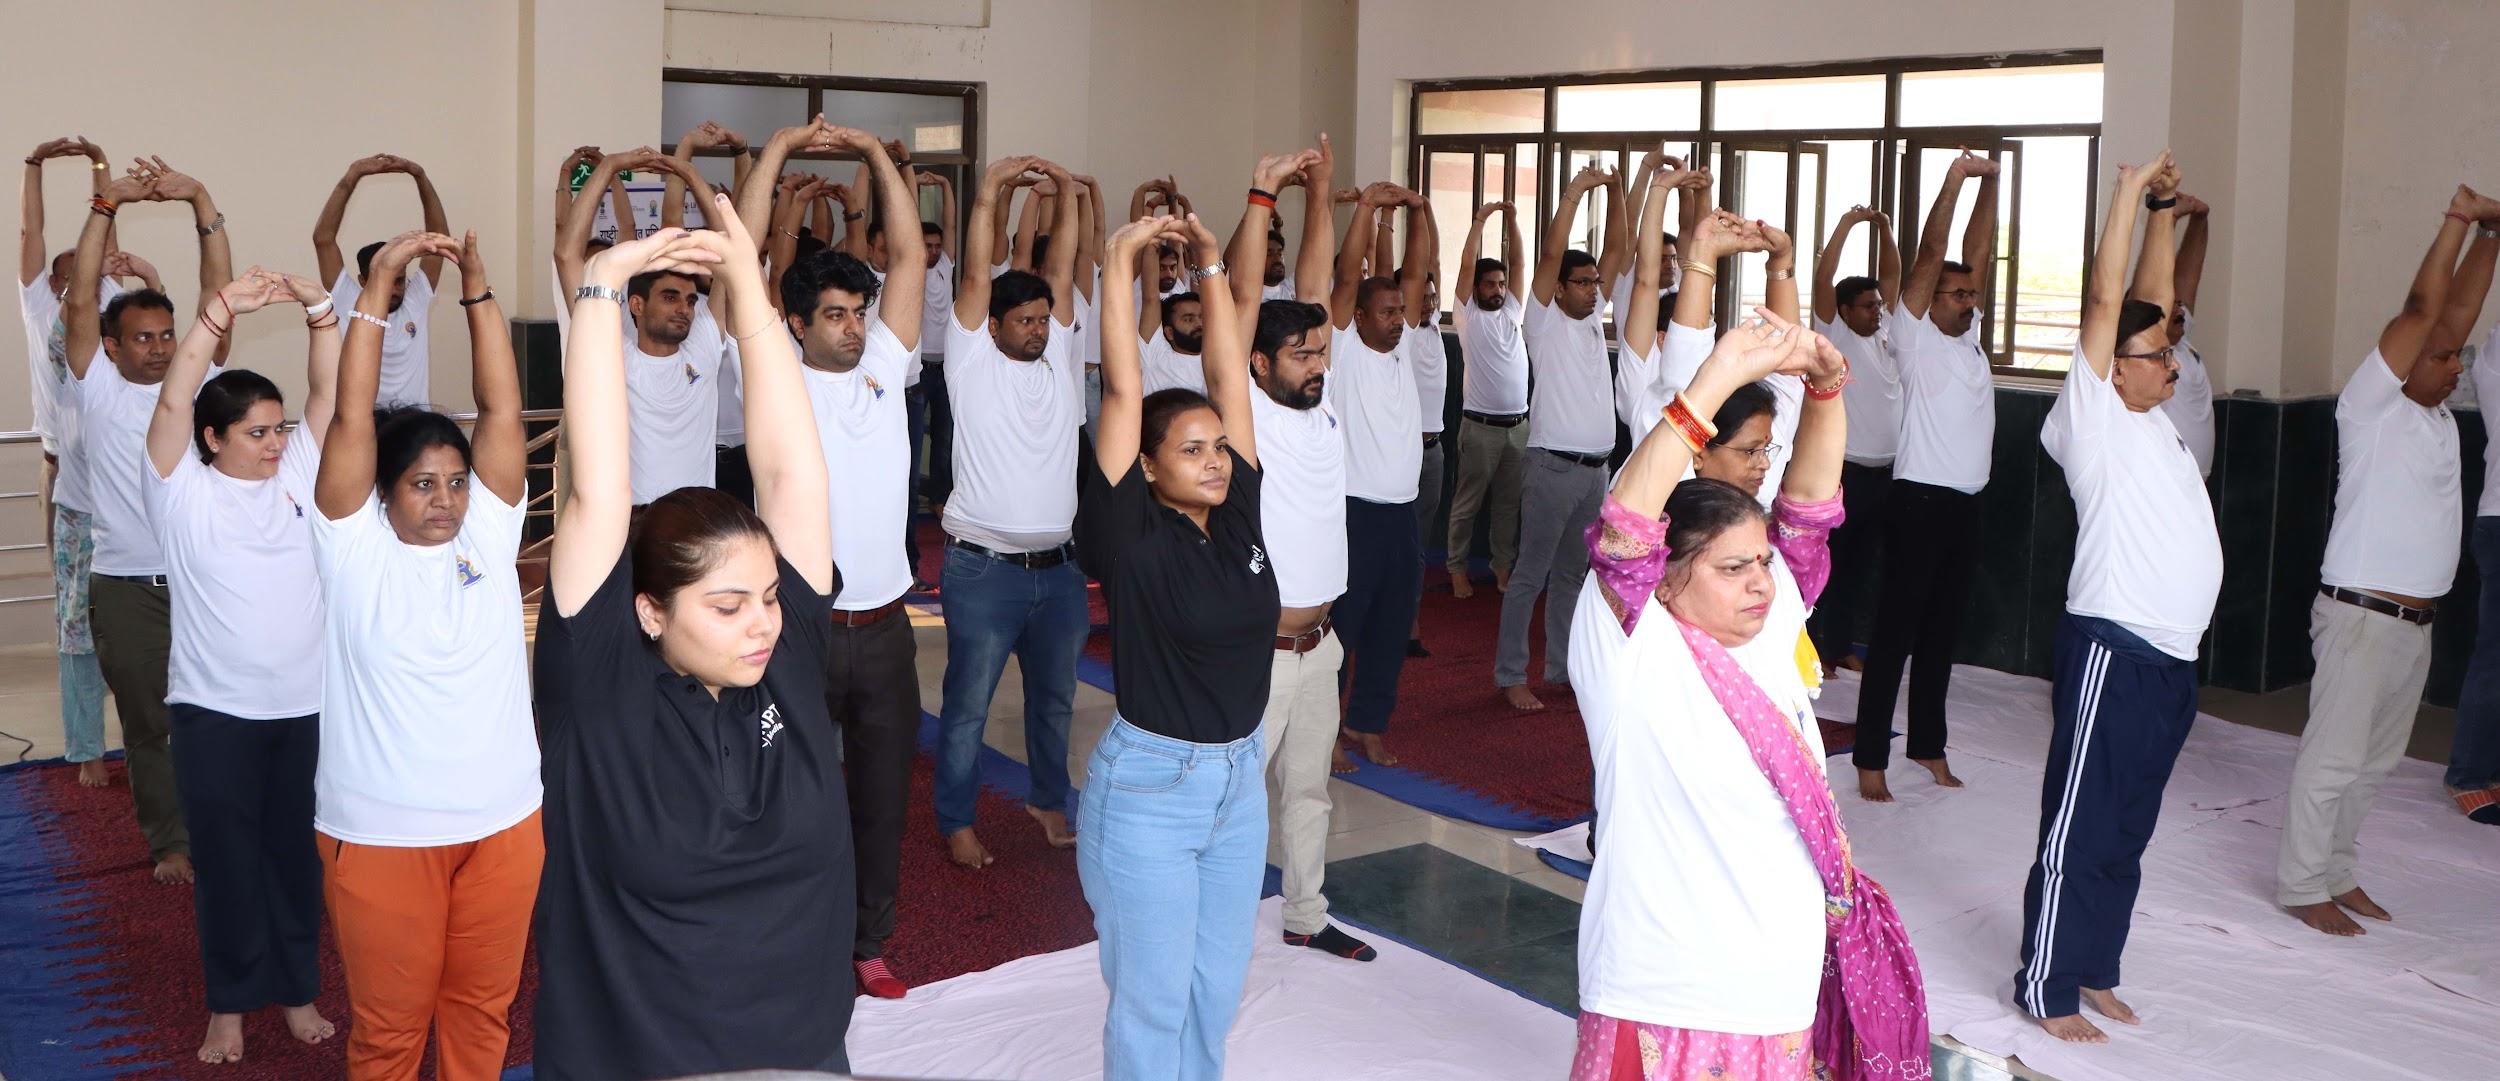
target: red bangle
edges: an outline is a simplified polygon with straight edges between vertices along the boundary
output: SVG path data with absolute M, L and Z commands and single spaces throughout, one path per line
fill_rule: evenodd
M 1687 445 L 1691 452 L 1698 455 L 1717 434 L 1714 426 L 1694 415 L 1683 394 L 1679 393 L 1661 410 L 1663 419 Z
M 109 218 L 116 217 L 118 204 L 104 196 L 99 195 L 92 197 L 90 205 L 93 212 L 101 213 Z
M 226 337 L 226 330 L 217 326 L 213 320 L 203 311 L 198 316 L 198 321 L 216 337 L 222 340 Z
M 1273 195 L 1255 189 L 1248 193 L 1247 200 L 1248 204 L 1273 209 L 1277 206 Z
M 2459 214 L 2453 211 L 2444 211 L 2442 216 L 2464 222 L 2470 225 L 2474 224 L 2475 219 Z

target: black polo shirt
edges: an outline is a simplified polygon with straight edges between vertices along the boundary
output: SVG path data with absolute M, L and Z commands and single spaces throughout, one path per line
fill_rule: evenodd
M 786 562 L 779 562 L 782 632 L 759 686 L 724 689 L 717 701 L 693 679 L 675 674 L 644 638 L 634 614 L 630 555 L 621 555 L 611 575 L 578 614 L 568 619 L 543 606 L 536 649 L 535 699 L 541 731 L 546 855 L 534 927 L 540 957 L 536 1065 L 540 1078 L 636 1079 L 772 1068 L 841 1072 L 847 1068 L 844 1041 L 853 1003 L 854 863 L 838 732 L 826 710 L 823 659 L 831 632 L 828 601 Z
M 1227 500 L 1209 512 L 1206 530 L 1154 499 L 1141 467 L 1132 466 L 1114 486 L 1086 446 L 1080 465 L 1080 501 L 1075 530 L 1081 566 L 1102 585 L 1109 612 L 1119 715 L 1142 730 L 1208 745 L 1233 742 L 1257 731 L 1266 705 L 1279 607 L 1278 587 L 1260 528 L 1260 473 L 1235 454 Z

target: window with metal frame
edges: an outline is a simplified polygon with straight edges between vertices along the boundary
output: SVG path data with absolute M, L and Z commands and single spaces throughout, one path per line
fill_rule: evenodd
M 665 153 L 675 153 L 677 138 L 709 119 L 737 131 L 758 148 L 780 128 L 804 124 L 821 113 L 833 124 L 857 128 L 906 145 L 916 172 L 946 177 L 958 192 L 958 220 L 949 227 L 959 230 L 973 200 L 965 185 L 978 177 L 982 84 L 972 83 L 802 75 L 669 68 L 663 71 L 662 131 L 654 142 Z M 805 151 L 790 155 L 785 171 L 818 174 L 847 185 L 855 178 L 855 154 Z M 714 148 L 697 150 L 694 163 L 706 180 L 725 190 L 734 173 L 731 153 Z M 942 194 L 926 185 L 917 192 L 922 220 L 935 221 L 943 214 Z

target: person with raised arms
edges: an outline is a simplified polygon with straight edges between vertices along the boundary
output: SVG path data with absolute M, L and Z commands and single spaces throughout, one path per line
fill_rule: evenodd
M 1467 275 L 1468 293 L 1454 306 L 1452 322 L 1462 349 L 1462 411 L 1456 450 L 1457 475 L 1448 516 L 1446 566 L 1454 598 L 1473 597 L 1469 563 L 1478 515 L 1486 516 L 1495 591 L 1506 592 L 1518 553 L 1522 466 L 1526 448 L 1529 396 L 1528 361 L 1523 330 L 1526 273 L 1513 274 L 1525 250 L 1516 208 L 1509 202 L 1488 202 L 1477 209 L 1465 240 L 1460 265 Z M 1482 256 L 1486 220 L 1498 213 L 1506 222 L 1500 258 Z
M 353 161 L 327 198 L 315 224 L 312 239 L 322 281 L 329 283 L 330 294 L 344 310 L 354 310 L 362 291 L 375 286 L 370 275 L 371 260 L 384 242 L 371 242 L 357 251 L 354 276 L 348 275 L 337 239 L 351 198 L 363 180 L 389 173 L 410 176 L 417 191 L 425 232 L 448 233 L 448 220 L 440 196 L 422 166 L 398 155 L 378 154 Z M 422 274 L 384 284 L 391 299 L 389 330 L 385 333 L 382 380 L 377 400 L 383 404 L 424 404 L 430 400 L 429 310 L 443 275 L 443 258 L 433 256 L 422 260 Z
M 1890 308 L 1902 283 L 1902 263 L 1889 216 L 1858 205 L 1845 213 L 1816 261 L 1813 326 L 1849 358 L 1853 377 L 1842 398 L 1850 414 L 1849 443 L 1844 465 L 1843 490 L 1849 505 L 1848 521 L 1832 532 L 1833 588 L 1827 590 L 1808 624 L 1826 669 L 1863 667 L 1854 657 L 1855 631 L 1867 601 L 1874 597 L 1873 578 L 1880 572 L 1884 500 L 1892 482 L 1891 468 L 1899 445 L 1902 395 L 1899 364 L 1885 331 L 1883 313 Z M 1835 280 L 1851 232 L 1865 223 L 1879 252 L 1876 278 L 1857 275 Z

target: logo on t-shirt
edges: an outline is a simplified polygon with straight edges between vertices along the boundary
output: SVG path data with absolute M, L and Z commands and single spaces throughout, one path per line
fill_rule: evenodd
M 777 703 L 768 703 L 759 719 L 759 725 L 762 747 L 769 749 L 772 745 L 775 738 L 784 728 L 779 712 Z
M 472 585 L 481 580 L 482 576 L 466 556 L 457 556 L 455 560 L 455 567 L 460 586 L 464 588 Z
M 876 399 L 881 400 L 885 392 L 881 385 L 870 375 L 863 373 L 863 381 Z
M 1266 558 L 1265 554 L 1259 545 L 1253 544 L 1251 548 L 1251 557 L 1247 568 L 1253 575 L 1262 574 Z
M 1334 430 L 1338 428 L 1338 421 L 1331 410 L 1327 406 L 1323 405 L 1318 408 L 1320 413 L 1327 421 L 1331 429 Z
M 404 324 L 404 329 L 405 333 L 412 337 L 415 336 L 418 330 L 418 325 L 416 321 L 411 320 Z
M 688 385 L 694 385 L 699 379 L 699 371 L 690 361 L 684 364 L 684 371 L 686 379 Z
M 300 518 L 304 517 L 302 507 L 290 493 L 282 492 L 292 508 L 295 517 Z

